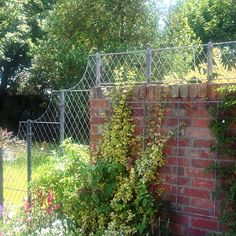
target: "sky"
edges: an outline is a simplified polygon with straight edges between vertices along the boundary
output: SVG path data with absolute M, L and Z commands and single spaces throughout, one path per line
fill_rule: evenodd
M 175 4 L 176 2 L 176 0 L 157 0 L 158 5 L 162 8 L 167 8 L 171 5 Z
M 161 17 L 159 23 L 160 23 L 160 27 L 163 28 L 165 24 L 164 21 L 165 23 L 165 16 L 167 15 L 169 7 L 173 5 L 178 1 L 176 0 L 156 0 L 158 9 L 161 10 Z

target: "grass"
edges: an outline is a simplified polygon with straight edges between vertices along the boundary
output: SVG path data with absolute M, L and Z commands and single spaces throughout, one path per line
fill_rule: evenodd
M 27 186 L 28 188 L 27 179 L 27 154 L 25 146 L 23 149 L 19 149 L 17 153 L 14 153 L 13 158 L 5 158 L 3 166 L 3 175 L 4 181 L 3 185 L 4 189 L 3 191 L 4 199 L 4 205 L 22 206 L 24 202 L 27 197 Z M 59 149 L 58 145 L 55 145 L 43 143 L 44 144 L 34 144 L 32 147 L 32 180 L 37 173 L 39 167 L 47 163 L 48 156 L 53 155 L 53 150 L 57 150 Z

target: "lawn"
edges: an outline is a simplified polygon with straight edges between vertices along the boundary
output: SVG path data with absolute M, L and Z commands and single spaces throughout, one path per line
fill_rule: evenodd
M 26 147 L 22 148 L 24 149 L 20 149 L 17 153 L 5 153 L 4 157 L 3 172 L 4 184 L 3 182 L 4 191 L 3 189 L 4 199 L 4 205 L 22 206 L 27 196 L 27 156 Z M 58 145 L 53 144 L 43 144 L 34 144 L 32 147 L 32 180 L 37 173 L 38 167 L 47 163 L 48 156 L 52 155 L 57 152 L 51 150 L 58 150 Z

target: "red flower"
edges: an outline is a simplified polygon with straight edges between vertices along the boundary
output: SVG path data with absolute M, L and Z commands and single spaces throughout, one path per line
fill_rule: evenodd
M 31 206 L 29 202 L 27 200 L 24 205 L 24 209 L 25 213 L 29 213 L 30 212 Z M 1 235 L 0 234 L 0 236 L 1 236 Z
M 51 192 L 49 190 L 48 194 L 47 199 L 48 206 L 51 206 L 52 205 L 53 197 Z
M 56 210 L 60 208 L 60 205 L 59 204 L 55 204 L 54 207 L 55 211 Z
M 52 210 L 50 206 L 47 208 L 47 213 L 50 215 L 52 212 Z

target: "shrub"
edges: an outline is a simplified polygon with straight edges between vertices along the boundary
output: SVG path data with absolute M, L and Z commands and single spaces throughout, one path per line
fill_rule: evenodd
M 134 136 L 134 126 L 132 123 L 132 114 L 131 109 L 128 103 L 131 94 L 132 88 L 123 89 L 123 86 L 118 86 L 112 96 L 113 112 L 111 119 L 105 127 L 101 145 L 97 153 L 93 158 L 93 164 L 91 164 L 88 147 L 74 144 L 67 140 L 64 145 L 65 150 L 65 154 L 56 158 L 49 157 L 47 164 L 41 167 L 38 171 L 39 175 L 35 177 L 31 187 L 32 191 L 32 202 L 25 207 L 23 211 L 23 217 L 28 235 L 40 232 L 46 228 L 51 228 L 56 221 L 65 222 L 64 235 L 73 234 L 79 236 L 86 236 L 145 235 L 151 232 L 157 218 L 158 209 L 160 208 L 163 191 L 161 187 L 162 180 L 158 174 L 159 169 L 165 165 L 165 161 L 163 151 L 165 144 L 172 134 L 171 132 L 166 135 L 161 135 L 159 130 L 164 110 L 163 106 L 151 107 L 150 112 L 154 109 L 160 116 L 156 125 L 155 134 L 151 133 L 147 135 L 146 146 L 141 142 L 140 138 Z M 52 231 L 49 232 L 53 235 Z

